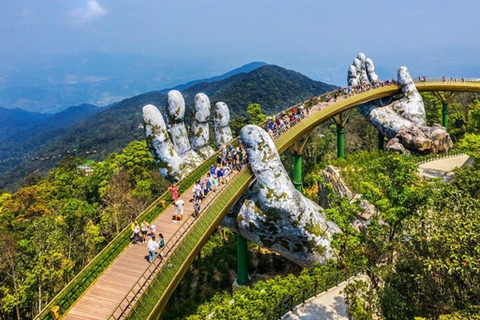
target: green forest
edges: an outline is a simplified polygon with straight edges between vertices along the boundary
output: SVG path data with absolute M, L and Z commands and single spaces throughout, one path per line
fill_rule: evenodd
M 346 127 L 346 160 L 337 160 L 335 129 L 330 121 L 317 128 L 312 134 L 314 138 L 307 143 L 304 159 L 304 195 L 318 202 L 318 186 L 322 181 L 320 173 L 328 164 L 340 167 L 343 178 L 350 188 L 374 205 L 378 213 L 369 224 L 366 233 L 355 231 L 350 224 L 362 210 L 359 205 L 331 194 L 331 206 L 325 213 L 345 231 L 334 239 L 337 257 L 326 265 L 304 270 L 276 254 L 250 243 L 252 286 L 231 295 L 231 284 L 235 278 L 236 260 L 235 235 L 223 228 L 215 232 L 176 290 L 162 319 L 257 319 L 294 291 L 317 279 L 321 279 L 338 272 L 362 270 L 369 281 L 352 283 L 346 291 L 351 316 L 357 319 L 411 319 L 418 317 L 437 319 L 450 315 L 471 318 L 480 305 L 480 221 L 479 210 L 480 168 L 476 165 L 457 170 L 452 183 L 421 179 L 415 172 L 420 158 L 376 151 L 377 131 L 354 111 Z M 32 173 L 22 183 L 22 187 L 14 192 L 0 191 L 0 315 L 2 319 L 31 319 L 112 239 L 168 187 L 156 168 L 144 141 L 134 140 L 119 153 L 111 153 L 104 161 L 91 163 L 93 173 L 88 175 L 76 167 L 85 161 L 72 157 L 66 158 L 45 177 Z M 450 123 L 448 129 L 457 148 L 480 162 L 480 100 L 473 94 L 460 94 L 450 106 Z M 440 122 L 442 105 L 431 95 L 423 94 L 429 122 Z M 260 121 L 264 116 L 258 106 L 251 106 L 245 116 L 232 124 L 236 130 L 245 122 Z M 287 169 L 291 170 L 291 155 L 285 151 L 282 158 Z

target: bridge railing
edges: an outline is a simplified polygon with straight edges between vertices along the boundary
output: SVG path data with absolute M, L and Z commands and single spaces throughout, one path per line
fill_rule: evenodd
M 58 313 L 61 315 L 70 309 L 73 304 L 95 281 L 108 267 L 115 259 L 131 242 L 130 238 L 131 232 L 130 227 L 126 226 L 123 230 L 108 243 L 79 273 L 49 302 L 35 318 L 36 319 L 55 320 L 51 310 L 54 307 L 58 307 Z M 171 193 L 167 191 L 148 206 L 136 219 L 151 221 L 158 217 L 172 200 Z M 186 190 L 208 170 L 211 164 L 215 163 L 216 157 L 220 151 L 218 151 L 206 160 L 186 177 L 178 183 L 179 191 L 180 195 Z M 335 90 L 318 96 L 325 101 L 326 94 L 333 94 L 339 90 Z M 281 111 L 290 113 L 293 106 Z M 238 137 L 231 141 L 234 145 L 238 144 Z M 266 121 L 258 125 L 264 126 Z M 308 103 L 306 99 L 303 104 Z
M 198 221 L 192 216 L 185 220 L 181 227 L 172 237 L 143 274 L 131 288 L 108 318 L 113 320 L 126 319 L 147 319 L 159 300 L 169 288 L 170 282 L 181 281 L 176 276 L 180 269 L 176 267 L 180 261 L 185 261 L 197 243 L 199 238 L 208 239 L 209 234 L 204 232 L 209 228 L 216 227 L 223 217 L 221 214 L 226 212 L 235 201 L 231 194 L 237 194 L 240 189 L 251 175 L 250 169 L 247 167 L 239 172 L 228 184 L 225 188 L 208 201 Z M 305 129 L 312 120 L 307 116 L 292 127 L 277 137 L 278 144 L 283 146 L 296 137 L 297 133 Z M 367 91 L 356 95 L 354 99 L 367 95 Z M 335 91 L 322 94 L 319 98 L 323 98 L 328 95 L 339 91 Z M 180 256 L 176 263 L 170 262 Z M 291 112 L 290 107 L 282 112 Z M 202 218 L 208 215 L 208 220 Z M 230 202 L 229 206 L 223 202 Z M 213 221 L 217 222 L 213 225 Z
M 450 151 L 445 153 L 433 155 L 423 156 L 416 164 L 418 165 L 429 162 L 446 158 L 454 157 L 464 155 L 466 155 L 467 154 L 460 150 L 453 150 L 455 151 Z
M 232 201 L 248 187 L 252 174 L 248 166 L 233 176 L 225 187 L 218 192 L 218 196 L 211 200 L 199 217 L 189 216 L 160 252 L 144 273 L 124 297 L 122 301 L 112 313 L 109 318 L 114 320 L 123 319 L 147 319 L 154 310 L 156 305 L 167 290 L 173 291 L 177 285 L 173 283 L 175 279 L 181 280 L 175 277 L 180 273 L 184 273 L 195 256 L 192 254 L 197 246 L 203 246 L 214 229 L 228 209 L 232 205 Z
M 104 247 L 104 248 L 52 299 L 34 319 L 53 320 L 55 319 L 51 311 L 52 307 L 57 307 L 60 315 L 65 314 L 70 308 L 90 286 L 108 267 L 122 251 L 126 249 L 131 242 L 130 236 L 132 232 L 128 225 Z M 137 220 L 143 220 L 152 221 L 161 214 L 172 200 L 171 196 L 171 192 L 167 191 L 148 206 L 137 218 Z M 216 158 L 215 154 L 202 163 L 202 164 L 178 183 L 179 193 L 183 193 L 186 190 L 208 170 L 211 164 L 215 163 Z
M 73 279 L 53 298 L 35 319 L 54 319 L 50 311 L 53 306 L 58 306 L 60 315 L 64 314 L 73 304 L 86 290 L 107 268 L 115 259 L 130 243 L 130 228 L 127 226 L 104 248 Z M 171 192 L 166 192 L 156 200 L 143 212 L 136 219 L 143 220 L 151 221 L 160 215 L 171 200 Z M 213 156 L 208 159 L 192 172 L 184 179 L 179 182 L 179 194 L 183 193 L 188 188 L 206 172 L 212 163 L 215 163 L 215 159 L 217 152 Z M 317 97 L 323 102 L 328 94 L 333 95 L 338 92 L 341 97 L 341 88 L 323 94 Z M 291 112 L 292 106 L 281 112 Z M 304 100 L 303 105 L 307 104 L 309 100 Z M 374 90 L 378 88 L 372 88 L 368 90 Z M 259 125 L 264 126 L 265 122 Z M 236 137 L 235 142 L 239 139 Z
M 348 280 L 349 278 L 358 274 L 360 270 L 343 270 L 331 275 L 329 275 L 323 278 L 319 278 L 303 287 L 277 303 L 273 308 L 262 316 L 259 320 L 275 320 L 279 319 L 288 312 L 293 310 L 299 305 L 304 304 L 309 299 L 318 295 L 319 293 L 327 291 L 344 281 Z
M 115 310 L 114 310 L 109 318 L 117 320 L 124 318 L 130 313 L 129 309 L 137 310 L 136 303 L 143 300 L 141 299 L 145 296 L 149 296 L 145 292 L 150 285 L 151 280 L 161 271 L 163 272 L 165 263 L 164 264 L 164 259 L 170 255 L 175 247 L 184 239 L 191 230 L 198 227 L 193 228 L 196 219 L 191 215 L 181 226 L 167 243 L 147 269 L 139 278 L 122 300 Z M 210 205 L 214 199 L 218 199 L 224 192 L 219 192 L 213 197 L 207 200 L 207 203 L 203 202 L 201 203 L 207 206 L 205 208 L 210 209 Z M 337 90 L 317 96 L 320 99 L 325 99 L 326 95 L 338 92 Z M 293 130 L 287 130 L 286 135 L 285 133 L 280 136 L 284 138 L 291 136 Z M 293 106 L 292 106 L 280 112 L 291 112 Z M 263 126 L 267 123 L 265 121 L 258 125 Z M 230 185 L 237 178 L 236 176 L 228 185 Z M 238 136 L 234 141 L 235 145 L 239 138 Z M 303 104 L 310 102 L 306 99 Z M 297 126 L 303 122 L 299 121 L 296 125 Z M 247 169 L 243 169 L 240 173 L 244 172 Z M 159 287 L 156 291 L 162 291 Z
M 34 319 L 54 319 L 51 309 L 54 307 L 58 307 L 58 313 L 62 315 L 71 308 L 74 303 L 95 281 L 130 243 L 130 236 L 131 232 L 128 225 L 113 239 L 65 286 L 45 307 Z M 171 192 L 165 192 L 137 217 L 137 220 L 143 220 L 152 221 L 161 214 L 171 200 Z M 205 161 L 185 178 L 178 183 L 180 195 L 186 190 L 207 171 L 211 164 L 215 163 L 215 159 L 218 151 Z M 325 101 L 327 95 L 333 95 L 336 93 L 341 93 L 341 88 L 337 89 L 315 97 L 321 102 Z M 280 112 L 286 113 L 291 112 L 293 106 Z M 231 142 L 237 145 L 239 137 L 237 137 Z M 304 100 L 303 105 L 309 103 L 309 100 Z M 264 126 L 266 121 L 258 125 Z
M 480 78 L 461 78 L 449 77 L 445 77 L 445 79 L 441 77 L 439 78 L 435 77 L 431 78 L 427 77 L 424 80 L 423 77 L 417 77 L 413 78 L 414 83 L 434 82 L 435 82 L 455 83 L 459 82 L 480 83 Z

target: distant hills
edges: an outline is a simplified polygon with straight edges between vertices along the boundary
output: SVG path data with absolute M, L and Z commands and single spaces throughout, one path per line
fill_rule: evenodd
M 18 108 L 12 109 L 0 108 L 0 143 L 6 143 L 13 142 L 17 143 L 25 140 L 33 134 L 38 134 L 60 128 L 67 127 L 80 121 L 100 111 L 102 108 L 89 104 L 83 104 L 78 106 L 73 106 L 55 114 L 39 113 L 26 111 Z M 0 145 L 0 155 L 2 152 Z
M 163 93 L 168 93 L 168 91 L 173 89 L 181 91 L 200 83 L 209 83 L 226 79 L 232 76 L 243 73 L 247 73 L 256 69 L 263 66 L 268 65 L 264 62 L 252 62 L 242 66 L 226 73 L 219 76 L 212 77 L 210 78 L 191 81 L 185 84 L 179 85 L 169 89 L 159 90 Z
M 22 159 L 0 163 L 0 189 L 17 187 L 20 180 L 35 170 L 43 172 L 56 165 L 56 160 L 32 161 L 31 158 L 53 155 L 64 155 L 72 151 L 72 145 L 78 145 L 81 155 L 85 157 L 87 152 L 96 151 L 95 158 L 102 159 L 112 152 L 120 152 L 131 140 L 144 139 L 142 125 L 142 107 L 147 104 L 153 104 L 162 109 L 165 107 L 167 90 L 159 90 L 132 97 L 104 108 L 86 105 L 79 109 L 70 108 L 58 114 L 41 119 L 31 119 L 17 132 L 22 134 L 22 139 L 7 139 L 0 147 L 0 160 L 10 157 L 21 157 L 28 154 L 30 159 Z M 187 108 L 187 120 L 192 108 L 195 95 L 201 91 L 209 96 L 213 107 L 217 101 L 225 101 L 231 110 L 232 118 L 244 114 L 248 103 L 259 103 L 265 113 L 269 114 L 281 110 L 310 97 L 337 88 L 335 86 L 312 80 L 302 74 L 273 65 L 264 65 L 264 63 L 254 63 L 232 71 L 231 76 L 207 79 L 202 82 L 191 82 L 182 86 Z M 27 113 L 32 118 L 37 116 Z M 58 125 L 59 120 L 64 125 Z
M 145 54 L 113 54 L 93 51 L 74 54 L 40 55 L 33 58 L 21 58 L 10 60 L 0 60 L 0 106 L 7 108 L 21 108 L 28 111 L 54 113 L 58 112 L 69 106 L 87 103 L 99 106 L 107 106 L 133 96 L 154 90 L 167 88 L 196 79 L 200 79 L 220 74 L 214 70 L 222 70 L 220 65 L 213 69 L 211 59 L 192 59 L 179 53 L 173 57 L 168 57 L 157 54 L 153 55 Z M 246 69 L 240 72 L 247 72 L 252 70 Z

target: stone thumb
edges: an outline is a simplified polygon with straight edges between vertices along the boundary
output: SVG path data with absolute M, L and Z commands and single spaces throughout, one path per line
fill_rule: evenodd
M 245 125 L 241 131 L 241 138 L 248 156 L 252 170 L 256 177 L 259 188 L 259 198 L 263 206 L 274 208 L 283 208 L 284 205 L 294 199 L 296 195 L 296 191 L 281 161 L 280 157 L 272 139 L 263 129 L 255 125 Z

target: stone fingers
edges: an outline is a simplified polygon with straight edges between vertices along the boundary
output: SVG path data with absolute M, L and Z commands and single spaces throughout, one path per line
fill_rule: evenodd
M 170 136 L 175 147 L 180 156 L 184 159 L 185 163 L 190 166 L 195 167 L 201 164 L 202 160 L 192 149 L 188 137 L 187 131 L 184 123 L 185 103 L 183 96 L 178 90 L 172 90 L 168 92 L 167 106 L 166 110 L 167 114 Z
M 172 182 L 176 182 L 182 178 L 183 161 L 169 138 L 166 126 L 162 115 L 158 109 L 153 105 L 150 104 L 143 107 L 143 115 L 146 140 L 155 162 L 163 177 Z
M 351 86 L 357 86 L 359 82 L 358 81 L 357 70 L 354 64 L 350 65 L 349 67 L 347 81 L 348 85 Z
M 378 81 L 378 75 L 376 74 L 374 65 L 372 59 L 366 57 L 364 53 L 359 53 L 356 58 L 354 58 L 353 62 L 348 71 L 348 77 L 347 81 L 349 86 L 356 86 L 360 84 L 365 84 L 374 83 Z
M 422 126 L 426 126 L 426 115 L 424 107 L 423 100 L 414 83 L 407 68 L 403 66 L 398 69 L 397 76 L 397 84 L 401 87 L 403 94 L 403 98 L 393 103 L 392 106 L 395 111 L 400 114 L 405 118 L 413 122 L 418 125 Z
M 365 65 L 367 73 L 368 78 L 370 82 L 370 83 L 374 83 L 378 81 L 379 79 L 378 75 L 376 73 L 373 61 L 369 58 L 366 58 L 365 61 Z
M 209 144 L 209 126 L 208 121 L 210 117 L 210 112 L 211 108 L 210 101 L 207 95 L 200 93 L 195 96 L 195 101 L 193 119 L 192 124 L 190 130 L 191 137 L 190 138 L 191 145 L 194 151 L 198 154 L 205 159 L 210 157 L 214 152 L 213 148 Z
M 231 130 L 229 126 L 230 117 L 230 113 L 227 105 L 223 102 L 217 102 L 215 106 L 214 115 L 214 131 L 215 143 L 218 150 L 223 146 L 224 146 L 231 142 L 233 138 Z

